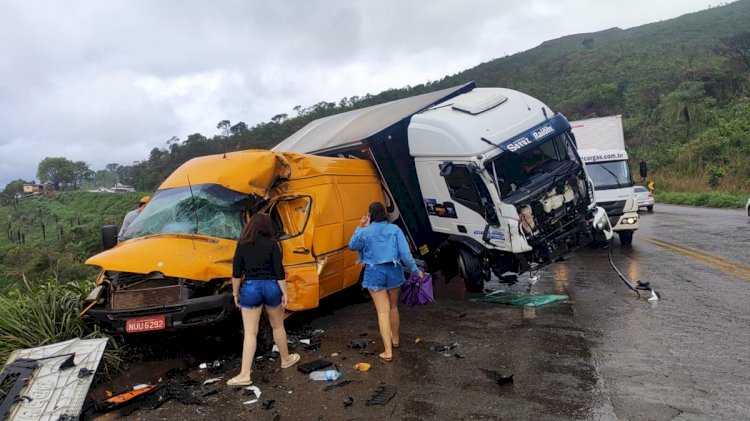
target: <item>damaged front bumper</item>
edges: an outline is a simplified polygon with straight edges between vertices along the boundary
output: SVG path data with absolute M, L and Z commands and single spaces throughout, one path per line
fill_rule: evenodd
M 111 334 L 123 334 L 128 333 L 126 327 L 128 321 L 145 318 L 164 317 L 164 326 L 159 331 L 175 332 L 187 328 L 205 327 L 220 323 L 228 319 L 235 310 L 234 300 L 231 292 L 189 299 L 173 304 L 140 309 L 118 310 L 113 310 L 103 307 L 91 307 L 82 317 L 85 322 L 98 325 L 102 331 Z

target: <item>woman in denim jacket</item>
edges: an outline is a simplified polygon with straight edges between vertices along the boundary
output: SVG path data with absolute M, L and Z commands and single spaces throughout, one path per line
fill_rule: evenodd
M 412 273 L 419 273 L 420 279 L 424 276 L 423 272 L 418 268 L 410 252 L 405 236 L 399 227 L 388 223 L 386 211 L 384 205 L 378 202 L 374 202 L 369 205 L 368 215 L 363 217 L 357 229 L 350 240 L 349 249 L 360 252 L 360 259 L 365 265 L 363 281 L 363 287 L 367 289 L 371 295 L 377 312 L 379 329 L 385 349 L 379 356 L 385 361 L 391 362 L 393 358 L 393 348 L 399 348 L 399 322 L 398 304 L 401 287 L 404 282 L 404 276 L 401 263 L 405 264 Z

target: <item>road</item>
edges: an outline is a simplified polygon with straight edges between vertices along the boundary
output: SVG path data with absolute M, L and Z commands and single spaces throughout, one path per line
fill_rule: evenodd
M 352 383 L 325 392 L 325 382 L 312 382 L 295 370 L 274 370 L 276 362 L 257 364 L 253 376 L 263 393 L 258 403 L 242 405 L 249 398 L 221 384 L 217 393 L 203 398 L 203 405 L 195 406 L 171 401 L 154 411 L 139 410 L 130 416 L 134 419 L 196 419 L 200 418 L 303 419 L 621 419 L 750 419 L 750 314 L 750 220 L 742 210 L 701 209 L 657 204 L 654 213 L 642 213 L 641 226 L 631 246 L 621 246 L 616 240 L 611 252 L 613 259 L 627 279 L 648 281 L 663 297 L 655 303 L 630 291 L 608 264 L 608 249 L 588 249 L 577 252 L 575 257 L 542 270 L 532 292 L 566 294 L 570 299 L 533 309 L 470 301 L 458 280 L 436 282 L 436 302 L 423 307 L 402 310 L 402 345 L 391 364 L 377 360 L 380 347 L 373 304 L 344 302 L 341 297 L 324 300 L 321 309 L 295 316 L 287 322 L 293 341 L 297 332 L 319 328 L 320 349 L 302 352 L 302 363 L 321 358 L 335 363 Z M 229 351 L 225 342 L 201 342 L 214 353 L 218 347 L 230 356 L 214 374 L 191 368 L 187 375 L 199 382 L 214 376 L 231 377 L 238 366 L 238 348 Z M 366 406 L 365 401 L 382 383 L 396 388 L 396 396 L 386 405 Z M 482 369 L 513 376 L 513 383 L 498 386 Z M 350 339 L 374 340 L 364 351 L 347 348 Z M 374 366 L 367 374 L 354 371 L 351 365 L 362 360 Z M 436 352 L 441 345 L 459 344 L 450 351 Z M 520 292 L 527 287 L 523 281 L 509 289 Z M 509 288 L 499 284 L 488 284 L 489 289 Z M 261 406 L 273 399 L 270 410 Z

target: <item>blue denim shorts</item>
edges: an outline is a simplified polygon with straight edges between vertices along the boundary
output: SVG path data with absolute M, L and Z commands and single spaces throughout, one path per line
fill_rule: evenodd
M 247 280 L 242 283 L 239 298 L 241 308 L 254 308 L 264 304 L 270 307 L 275 307 L 281 305 L 282 296 L 282 292 L 277 280 Z
M 362 285 L 365 289 L 378 291 L 384 289 L 391 289 L 399 287 L 404 283 L 404 275 L 402 267 L 400 265 L 388 264 L 381 264 L 377 265 L 367 265 L 365 269 Z

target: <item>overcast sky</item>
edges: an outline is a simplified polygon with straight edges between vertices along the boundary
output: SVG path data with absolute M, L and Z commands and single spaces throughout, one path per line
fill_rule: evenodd
M 544 41 L 571 34 L 598 31 L 616 26 L 625 29 L 706 9 L 720 1 L 696 0 L 423 0 L 306 0 L 302 1 L 200 0 L 77 0 L 1 0 L 0 5 L 0 190 L 13 179 L 35 180 L 37 165 L 42 158 L 56 156 L 86 161 L 95 171 L 112 162 L 127 164 L 147 158 L 152 147 L 163 147 L 172 136 L 183 138 L 196 131 L 209 137 L 218 133 L 216 126 L 220 120 L 243 121 L 251 126 L 281 113 L 296 115 L 292 108 L 395 88 L 436 80 L 490 60 L 532 48 Z

